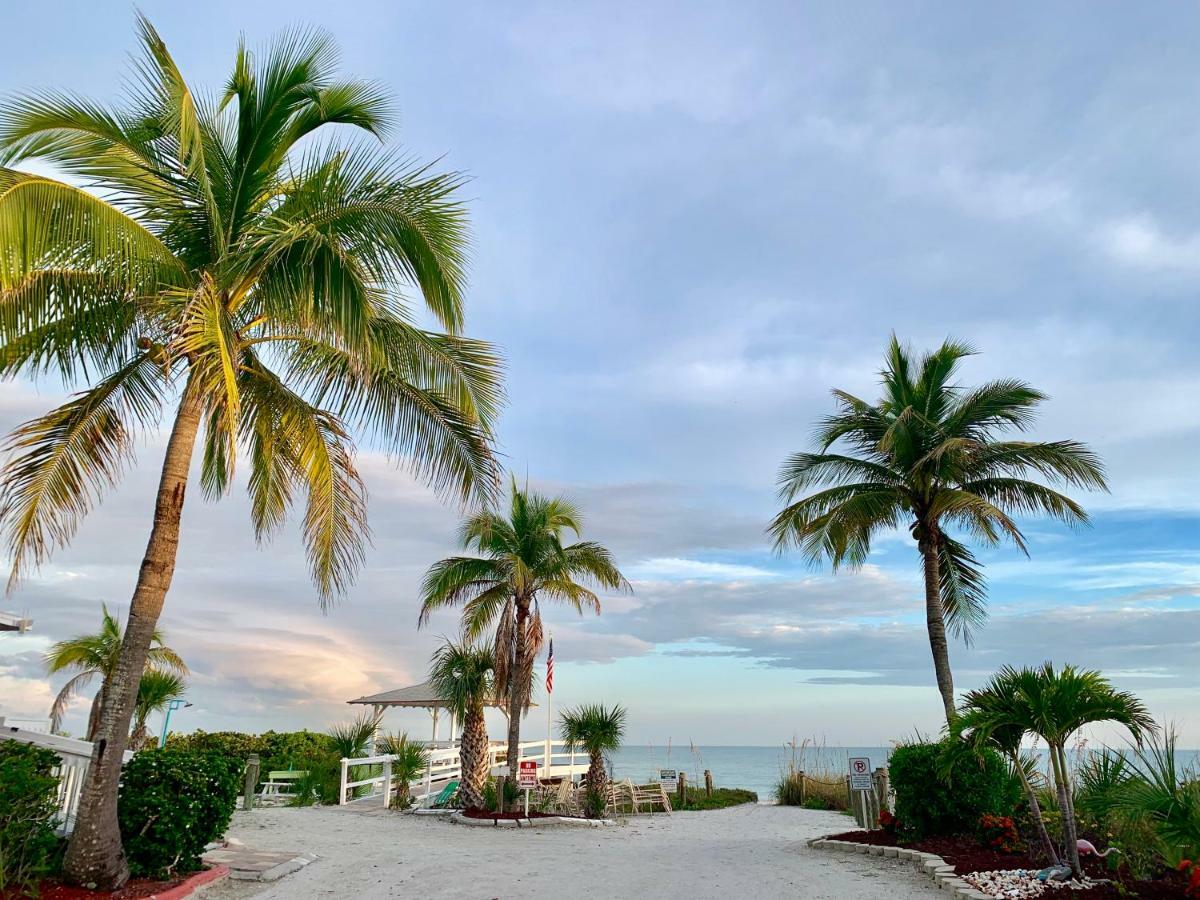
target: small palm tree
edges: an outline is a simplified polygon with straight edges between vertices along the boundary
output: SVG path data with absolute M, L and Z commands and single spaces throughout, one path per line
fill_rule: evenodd
M 627 711 L 619 705 L 609 708 L 602 705 L 582 705 L 563 712 L 560 716 L 560 735 L 569 752 L 587 752 L 590 761 L 586 779 L 588 793 L 595 797 L 604 797 L 607 780 L 604 755 L 619 750 L 625 733 Z
M 241 45 L 219 96 L 191 89 L 155 28 L 138 17 L 142 50 L 126 101 L 113 109 L 59 90 L 13 99 L 0 109 L 0 378 L 56 376 L 83 389 L 65 404 L 17 428 L 9 442 L 10 458 L 0 477 L 0 531 L 15 580 L 72 539 L 82 518 L 129 467 L 140 433 L 170 423 L 149 538 L 134 590 L 121 658 L 102 707 L 96 754 L 85 779 L 63 873 L 69 882 L 116 889 L 128 878 L 116 813 L 120 767 L 147 650 L 173 578 L 193 457 L 199 456 L 199 487 L 212 500 L 231 490 L 239 455 L 249 469 L 250 512 L 259 541 L 275 535 L 298 500 L 305 503 L 301 534 L 321 605 L 345 593 L 366 556 L 366 490 L 355 464 L 354 431 L 372 435 L 425 481 L 458 500 L 491 502 L 498 482 L 490 442 L 500 401 L 499 360 L 489 345 L 463 338 L 467 214 L 458 196 L 461 179 L 379 149 L 391 118 L 388 99 L 375 83 L 339 78 L 337 49 L 326 33 L 310 30 L 288 32 L 259 54 Z M 29 163 L 50 165 L 72 178 L 64 182 L 11 167 Z M 416 303 L 425 305 L 440 331 L 417 327 Z
M 339 753 L 341 758 L 359 758 L 365 756 L 371 740 L 378 728 L 381 716 L 364 712 L 351 722 L 334 724 L 327 732 L 335 751 Z
M 390 808 L 400 810 L 408 809 L 412 805 L 411 786 L 429 766 L 429 752 L 420 742 L 410 738 L 406 732 L 382 737 L 379 743 L 380 752 L 394 757 L 391 766 L 392 779 L 396 784 L 396 791 L 390 803 Z
M 1036 791 L 1031 780 L 1035 762 L 1022 753 L 1022 742 L 1029 733 L 1029 722 L 1010 669 L 994 676 L 986 687 L 966 693 L 954 725 L 955 729 L 977 747 L 991 747 L 1009 759 L 1010 766 L 1021 782 L 1039 838 L 1052 866 L 1060 863 L 1060 856 L 1047 828 Z
M 1007 539 L 1026 552 L 1025 538 L 1014 516 L 1042 513 L 1076 526 L 1089 520 L 1080 504 L 1046 485 L 1027 479 L 1034 474 L 1051 483 L 1090 489 L 1107 489 L 1100 459 L 1084 445 L 1073 441 L 1039 442 L 1000 439 L 1005 430 L 1025 431 L 1036 421 L 1034 411 L 1046 396 L 1019 380 L 999 380 L 968 391 L 952 382 L 960 362 L 974 350 L 951 340 L 917 362 L 893 335 L 882 375 L 883 398 L 873 405 L 841 390 L 833 390 L 839 409 L 821 423 L 816 437 L 817 451 L 797 453 L 786 460 L 779 475 L 780 497 L 786 504 L 768 527 L 779 550 L 795 544 L 812 563 L 828 558 L 834 569 L 866 563 L 874 535 L 907 526 L 923 561 L 926 622 L 937 682 L 948 723 L 956 714 L 946 626 L 968 641 L 986 616 L 986 589 L 981 567 L 969 548 L 949 531 L 954 527 L 991 546 Z M 840 443 L 848 452 L 830 452 Z
M 459 799 L 465 808 L 482 808 L 484 804 L 483 791 L 489 776 L 489 743 L 484 712 L 486 704 L 495 698 L 494 658 L 491 649 L 464 642 L 459 643 L 447 642 L 432 657 L 429 680 L 435 691 L 463 726 L 460 747 L 461 776 L 459 788 Z
M 533 666 L 543 640 L 540 601 L 563 603 L 582 615 L 585 609 L 600 613 L 600 599 L 585 584 L 611 589 L 630 590 L 608 549 L 590 540 L 564 544 L 566 533 L 581 534 L 582 519 L 577 507 L 562 498 L 550 498 L 518 488 L 513 479 L 508 517 L 487 511 L 468 517 L 460 528 L 460 545 L 482 555 L 446 558 L 432 565 L 424 577 L 419 625 L 424 625 L 433 611 L 446 606 L 463 606 L 463 638 L 472 643 L 494 627 L 494 668 L 497 691 L 508 696 L 508 762 L 510 777 L 516 779 L 519 757 L 520 718 L 531 702 Z
M 139 684 L 134 716 L 134 724 L 130 739 L 130 747 L 136 751 L 153 745 L 153 738 L 149 735 L 146 723 L 149 716 L 154 713 L 162 712 L 171 701 L 182 698 L 187 688 L 186 681 L 180 674 L 156 668 L 148 668 L 143 674 Z
M 1071 775 L 1066 749 L 1074 734 L 1086 725 L 1102 722 L 1114 722 L 1124 726 L 1139 745 L 1146 734 L 1155 734 L 1158 728 L 1143 703 L 1130 693 L 1117 690 L 1098 672 L 1067 665 L 1057 670 L 1048 662 L 1039 668 L 1002 668 L 993 683 L 1004 694 L 1003 706 L 987 704 L 992 713 L 979 715 L 976 726 L 979 737 L 986 738 L 997 729 L 1007 727 L 1038 736 L 1046 742 L 1051 769 L 1063 818 L 1066 860 L 1077 877 L 1083 876 L 1077 844 L 1077 831 Z
M 94 696 L 89 717 L 86 740 L 94 741 L 99 722 L 99 715 L 107 685 L 117 669 L 123 637 L 122 626 L 103 604 L 101 624 L 97 632 L 81 635 L 54 644 L 45 655 L 44 662 L 49 673 L 54 674 L 70 669 L 76 673 L 61 689 L 55 699 L 50 712 L 52 730 L 58 731 L 72 699 L 98 677 L 100 681 L 99 690 Z M 152 667 L 187 674 L 187 666 L 175 651 L 166 645 L 163 632 L 156 629 L 151 636 L 151 645 L 147 653 L 147 669 Z

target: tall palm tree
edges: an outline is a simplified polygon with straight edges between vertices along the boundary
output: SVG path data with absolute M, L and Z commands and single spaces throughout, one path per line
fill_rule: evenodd
M 499 693 L 507 695 L 509 775 L 516 777 L 519 758 L 520 717 L 531 701 L 533 665 L 543 640 L 540 601 L 566 604 L 582 615 L 585 608 L 600 614 L 600 600 L 586 583 L 609 589 L 630 590 L 608 549 L 592 541 L 563 544 L 567 532 L 580 536 L 583 522 L 575 506 L 562 498 L 551 498 L 519 488 L 513 479 L 508 517 L 487 510 L 468 517 L 459 528 L 462 548 L 479 552 L 480 556 L 449 557 L 432 565 L 424 577 L 419 625 L 424 625 L 433 611 L 446 606 L 462 605 L 464 639 L 473 642 L 494 627 L 495 677 Z
M 102 605 L 102 617 L 100 629 L 93 633 L 80 635 L 54 644 L 43 658 L 48 672 L 52 675 L 69 669 L 76 672 L 57 694 L 50 712 L 51 730 L 58 730 L 72 699 L 96 678 L 100 678 L 100 686 L 92 701 L 86 737 L 90 741 L 94 740 L 99 723 L 99 716 L 107 686 L 117 669 L 123 637 L 122 628 L 118 619 L 110 613 L 106 605 Z M 157 629 L 152 632 L 150 646 L 147 652 L 147 668 L 154 667 L 186 674 L 187 666 L 175 651 L 166 645 L 163 632 Z
M 1052 866 L 1061 863 L 1058 851 L 1048 832 L 1036 791 L 1031 781 L 1033 763 L 1022 754 L 1022 742 L 1030 732 L 1031 723 L 1027 715 L 1028 710 L 1020 697 L 1013 670 L 1007 668 L 992 678 L 983 688 L 969 692 L 965 695 L 954 724 L 956 730 L 977 747 L 990 747 L 1005 756 L 1021 782 L 1039 838 Z
M 484 713 L 486 704 L 495 698 L 495 664 L 492 649 L 465 642 L 448 642 L 436 651 L 431 661 L 429 680 L 435 691 L 463 726 L 460 747 L 461 776 L 458 795 L 466 808 L 482 808 L 484 804 L 483 791 L 489 776 L 489 742 Z
M 1003 727 L 1039 736 L 1046 742 L 1050 764 L 1063 817 L 1066 859 L 1077 878 L 1083 875 L 1077 844 L 1077 832 L 1071 773 L 1065 749 L 1074 734 L 1085 725 L 1111 721 L 1124 726 L 1139 745 L 1144 736 L 1157 732 L 1156 724 L 1141 701 L 1130 693 L 1116 690 L 1099 672 L 1066 665 L 1057 670 L 1048 662 L 1038 668 L 1002 668 L 990 685 L 1002 698 L 1001 704 L 988 697 L 980 708 L 987 712 L 972 714 L 970 723 L 984 739 Z
M 220 98 L 191 89 L 151 24 L 138 18 L 142 52 L 127 103 L 115 109 L 57 90 L 11 101 L 0 112 L 0 372 L 7 377 L 55 373 L 82 390 L 60 407 L 14 431 L 0 493 L 0 524 L 16 579 L 71 539 L 81 518 L 130 463 L 138 432 L 171 421 L 149 540 L 133 595 L 119 667 L 112 677 L 65 867 L 68 881 L 116 888 L 128 878 L 116 818 L 117 777 L 146 653 L 173 576 L 189 470 L 197 442 L 202 445 L 199 485 L 210 499 L 229 491 L 239 450 L 248 461 L 251 516 L 260 541 L 277 532 L 298 494 L 306 494 L 302 533 L 321 604 L 346 592 L 363 560 L 368 540 L 365 491 L 354 464 L 353 428 L 373 435 L 381 448 L 408 459 L 418 476 L 458 498 L 491 501 L 497 486 L 489 439 L 500 396 L 498 360 L 489 345 L 461 338 L 467 217 L 457 197 L 460 176 L 437 173 L 365 143 L 387 133 L 388 103 L 378 85 L 336 77 L 337 51 L 327 35 L 306 29 L 285 34 L 259 54 L 241 45 Z M 86 187 L 8 168 L 28 160 L 48 162 Z M 410 301 L 417 293 L 445 334 L 418 328 Z M 337 138 L 320 136 L 328 123 L 346 125 Z
M 610 708 L 597 704 L 580 706 L 564 711 L 560 716 L 560 734 L 569 752 L 587 752 L 590 761 L 587 776 L 587 789 L 594 797 L 604 797 L 607 778 L 603 754 L 614 752 L 620 748 L 625 732 L 627 712 L 620 704 Z
M 820 422 L 814 452 L 795 453 L 784 462 L 779 477 L 781 498 L 786 504 L 769 525 L 778 550 L 795 544 L 812 563 L 828 558 L 834 568 L 862 566 L 870 554 L 872 539 L 881 532 L 908 527 L 923 561 L 926 622 L 937 682 L 948 723 L 955 717 L 955 704 L 946 625 L 967 641 L 987 616 L 984 576 L 975 555 L 948 529 L 957 529 L 990 546 L 1007 539 L 1027 553 L 1025 538 L 1014 517 L 1042 513 L 1072 525 L 1087 523 L 1087 514 L 1076 501 L 1028 476 L 1036 475 L 1053 485 L 1106 490 L 1103 467 L 1095 453 L 1076 441 L 1038 442 L 1000 439 L 1005 430 L 1027 430 L 1044 395 L 1018 380 L 999 380 L 968 390 L 952 382 L 962 359 L 975 352 L 967 345 L 948 340 L 918 361 L 893 335 L 881 377 L 883 396 L 875 405 L 836 389 L 837 412 Z M 847 452 L 832 452 L 839 443 Z
M 185 679 L 178 673 L 157 668 L 149 667 L 143 674 L 139 682 L 129 746 L 136 751 L 153 745 L 154 741 L 148 732 L 147 721 L 150 715 L 165 710 L 170 702 L 182 698 L 187 688 Z

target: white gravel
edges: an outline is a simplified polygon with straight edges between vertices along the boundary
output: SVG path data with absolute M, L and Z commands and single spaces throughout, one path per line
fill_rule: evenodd
M 750 898 L 760 900 L 776 897 L 851 900 L 929 900 L 946 895 L 908 863 L 861 855 L 812 850 L 805 845 L 806 839 L 852 827 L 852 821 L 840 814 L 773 806 L 749 805 L 724 810 L 632 817 L 613 827 L 596 829 L 553 828 L 526 830 L 467 828 L 433 818 L 339 808 L 276 808 L 237 813 L 228 833 L 254 849 L 316 852 L 319 860 L 274 884 L 221 883 L 204 892 L 204 900 L 311 898 L 553 898 L 688 898 Z

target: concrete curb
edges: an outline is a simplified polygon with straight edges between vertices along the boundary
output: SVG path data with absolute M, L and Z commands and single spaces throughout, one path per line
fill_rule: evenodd
M 810 848 L 818 850 L 853 853 L 907 861 L 920 868 L 933 880 L 938 887 L 963 900 L 996 900 L 989 895 L 975 889 L 957 875 L 954 868 L 940 856 L 912 849 L 865 844 L 855 842 L 834 840 L 828 837 L 817 837 L 806 842 Z
M 455 824 L 477 827 L 490 827 L 534 829 L 545 827 L 590 827 L 595 828 L 616 825 L 615 821 L 607 819 L 586 819 L 567 817 L 540 817 L 536 819 L 483 819 L 467 817 L 459 811 L 449 817 L 449 821 Z
M 203 887 L 221 880 L 229 876 L 230 870 L 225 865 L 217 865 L 196 874 L 179 884 L 163 892 L 152 895 L 146 900 L 180 900 L 190 896 Z

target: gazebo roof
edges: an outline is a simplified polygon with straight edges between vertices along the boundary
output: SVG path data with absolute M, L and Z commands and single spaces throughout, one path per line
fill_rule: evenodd
M 418 684 L 346 701 L 351 704 L 434 709 L 447 707 L 445 701 L 440 698 L 428 682 Z M 489 701 L 486 705 L 503 709 L 507 702 L 502 698 L 496 698 Z M 537 706 L 532 702 L 529 706 Z

